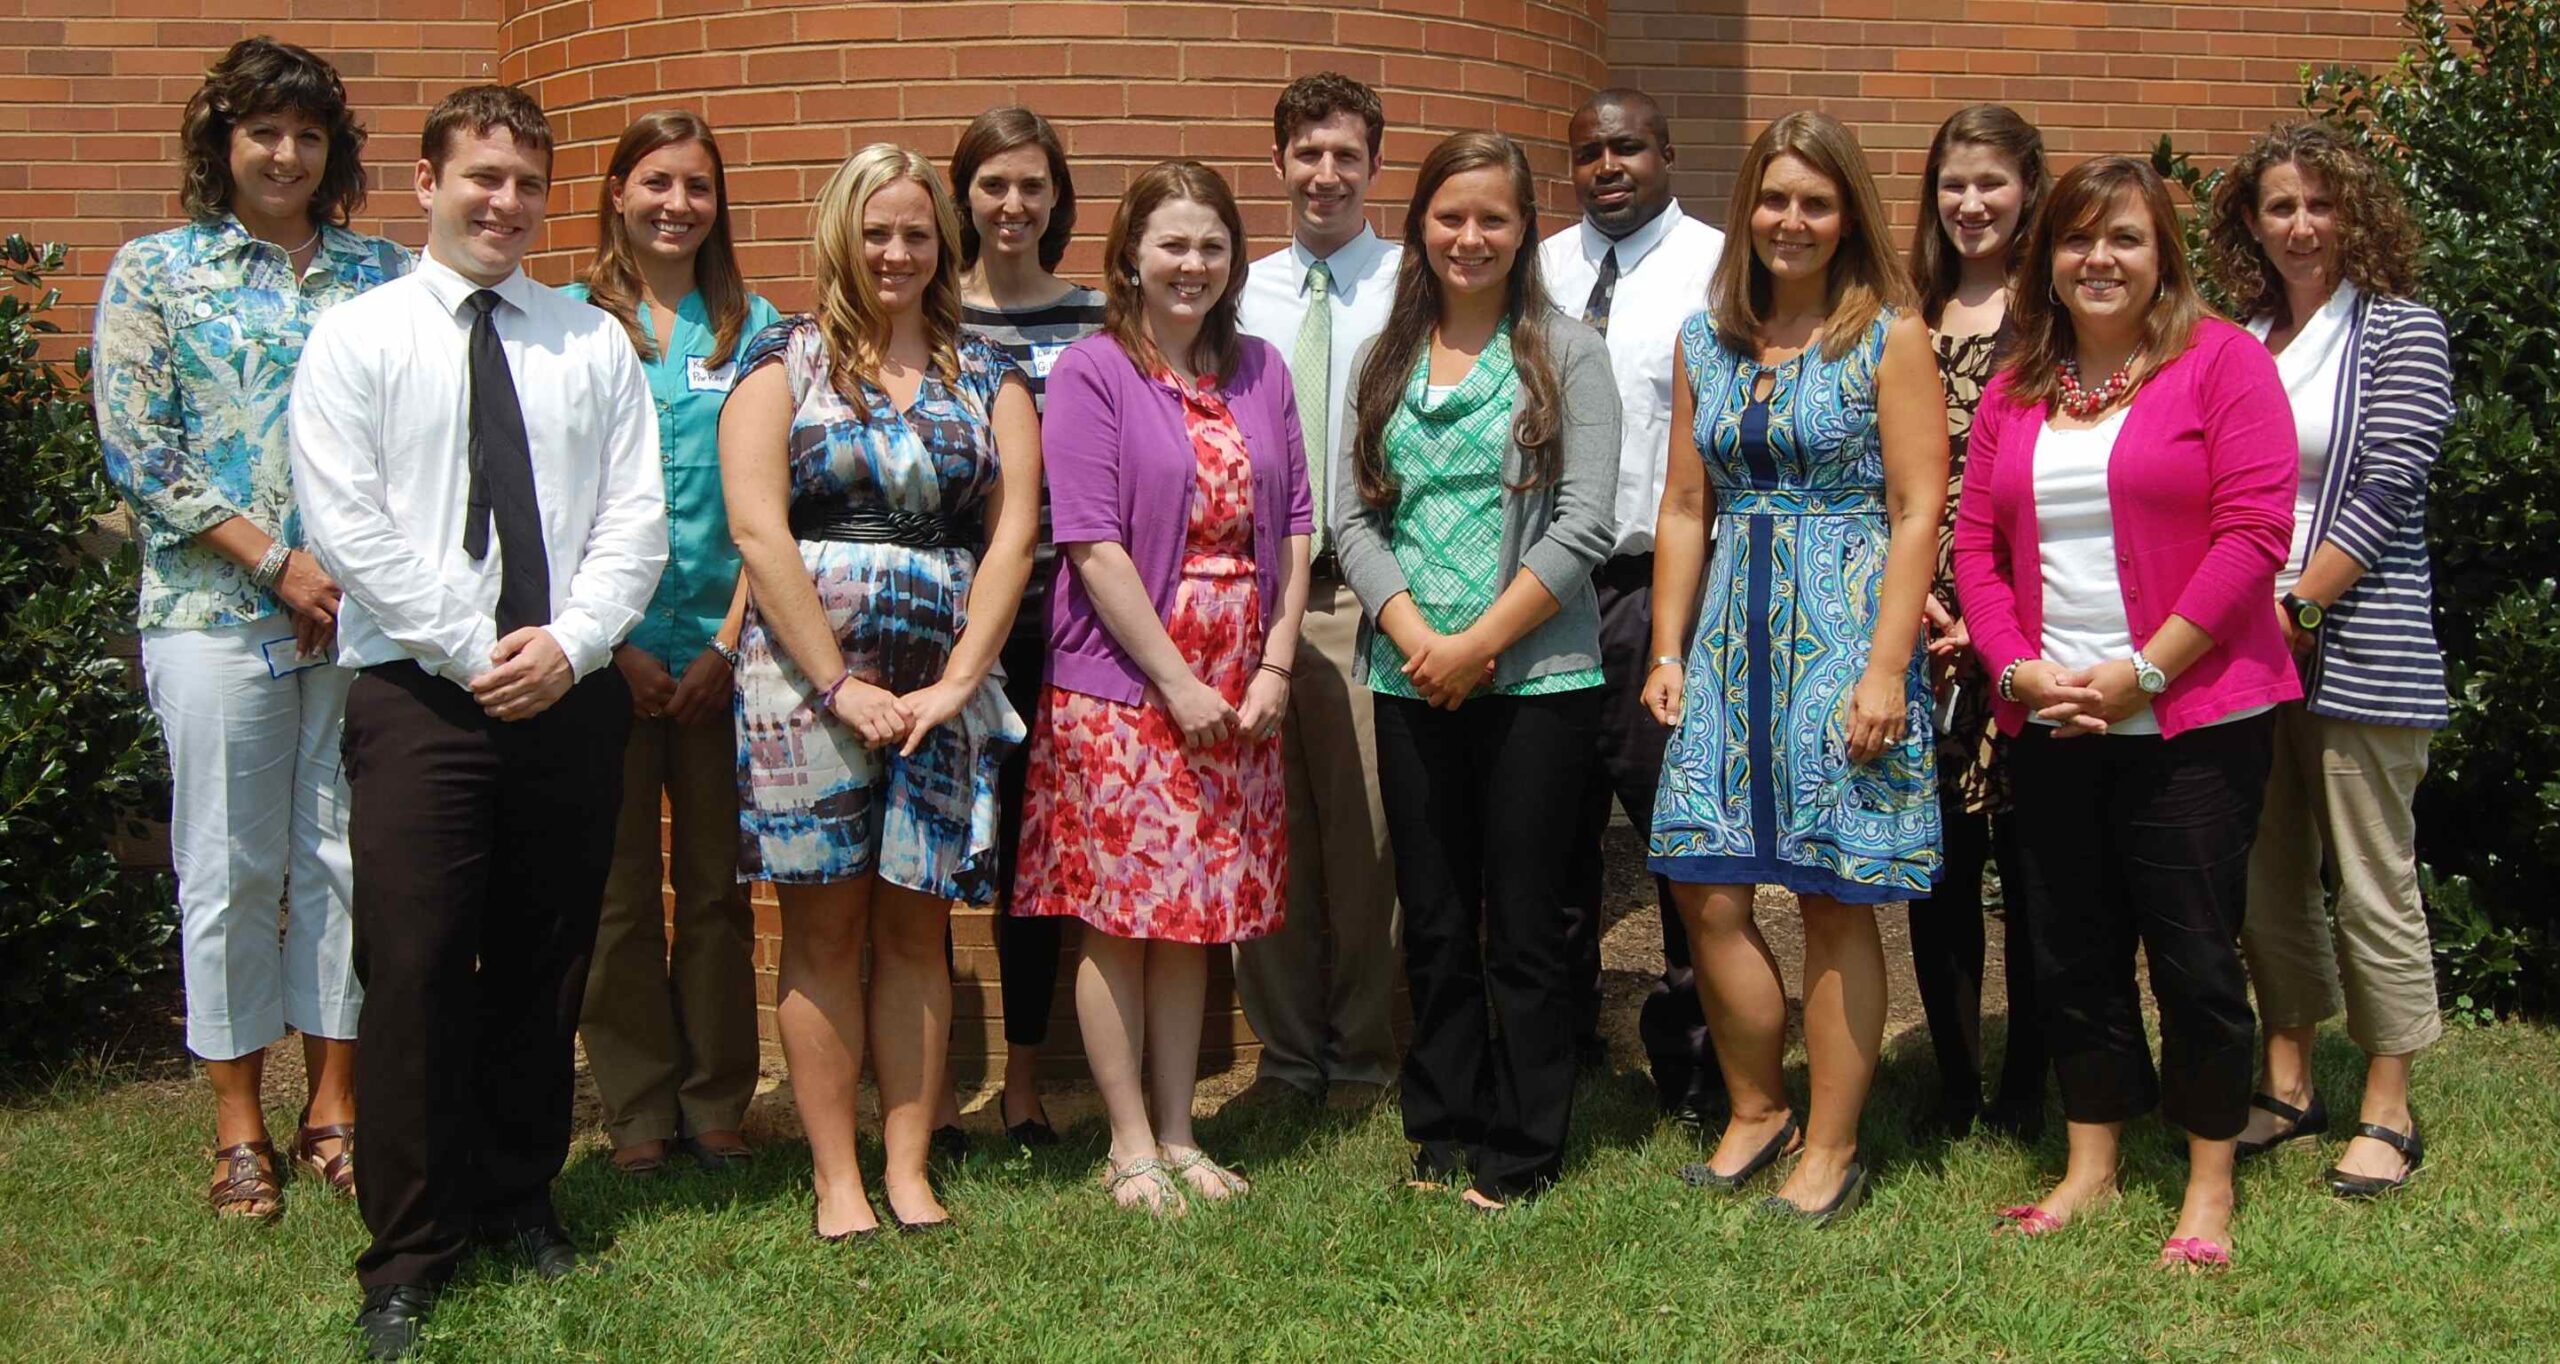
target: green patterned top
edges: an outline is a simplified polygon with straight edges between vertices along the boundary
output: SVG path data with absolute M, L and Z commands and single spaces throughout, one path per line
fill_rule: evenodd
M 1518 383 L 1507 322 L 1454 389 L 1434 398 L 1430 391 L 1428 350 L 1418 357 L 1402 402 L 1390 416 L 1383 436 L 1389 470 L 1399 489 L 1389 544 L 1414 604 L 1433 631 L 1450 635 L 1469 627 L 1487 611 L 1507 584 L 1499 581 L 1504 523 L 1502 462 L 1510 441 Z M 1421 699 L 1402 671 L 1407 657 L 1382 629 L 1372 634 L 1368 685 L 1381 695 Z M 1601 685 L 1602 672 L 1596 667 L 1553 673 L 1483 690 L 1480 695 L 1542 696 Z

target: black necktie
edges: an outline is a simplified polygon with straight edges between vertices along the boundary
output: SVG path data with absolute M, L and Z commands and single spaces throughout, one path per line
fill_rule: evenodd
M 1584 307 L 1582 320 L 1606 337 L 1614 294 L 1619 277 L 1619 268 L 1613 245 L 1605 255 L 1603 264 Z
M 469 501 L 463 545 L 474 560 L 486 559 L 493 516 L 502 555 L 502 575 L 495 622 L 501 638 L 523 626 L 547 624 L 551 620 L 548 568 L 528 442 L 518 397 L 492 316 L 501 296 L 484 288 L 467 300 L 475 312 L 469 343 L 471 412 Z

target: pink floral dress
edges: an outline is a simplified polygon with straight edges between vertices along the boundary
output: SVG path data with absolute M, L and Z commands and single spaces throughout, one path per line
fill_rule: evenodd
M 1112 936 L 1207 944 L 1260 938 L 1281 926 L 1286 880 L 1285 788 L 1279 738 L 1234 738 L 1202 750 L 1185 750 L 1179 729 L 1159 701 L 1125 704 L 1050 686 L 1033 727 L 1014 913 L 1027 916 L 1073 916 Z M 1265 615 L 1254 573 L 1251 466 L 1238 426 L 1209 379 L 1195 392 L 1159 374 L 1182 395 L 1186 424 L 1198 462 L 1181 578 L 1166 627 L 1173 643 L 1201 678 L 1238 706 L 1261 661 Z

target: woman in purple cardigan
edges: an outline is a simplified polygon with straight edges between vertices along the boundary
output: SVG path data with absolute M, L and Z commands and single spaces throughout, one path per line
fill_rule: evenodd
M 1163 1215 L 1247 1192 L 1246 1181 L 1202 1152 L 1191 1128 L 1209 948 L 1277 930 L 1285 899 L 1285 793 L 1279 737 L 1307 584 L 1312 509 L 1290 374 L 1275 348 L 1237 333 L 1243 227 L 1227 184 L 1199 162 L 1163 162 L 1133 180 L 1106 238 L 1105 330 L 1068 348 L 1048 375 L 1046 441 L 1054 536 L 1068 564 L 1050 605 L 1049 680 L 1033 733 L 1014 913 L 1079 917 L 1086 926 L 1076 988 L 1079 1027 L 1113 1132 L 1103 1183 L 1115 1201 Z
M 2273 706 L 2301 694 L 2270 600 L 2291 527 L 2295 450 L 2292 414 L 2273 362 L 2250 334 L 2208 314 L 2181 251 L 2178 219 L 2161 179 L 2139 160 L 2104 156 L 2061 177 L 2028 243 L 2011 307 L 2019 348 L 1977 409 L 1955 542 L 1956 578 L 1974 643 L 1995 686 L 1995 719 L 2008 735 L 2017 838 L 2015 904 L 2031 929 L 2041 1016 L 2061 1092 L 2070 1153 L 2063 1181 L 2039 1202 L 2002 1210 L 2004 1224 L 2027 1236 L 2054 1232 L 2114 1193 L 2122 1123 L 2154 1107 L 2187 1134 L 2191 1170 L 2179 1220 L 2159 1259 L 2164 1268 L 2228 1266 L 2236 1140 L 2248 1118 L 2255 1031 L 2238 946 L 2249 854 L 2269 774 Z M 2161 1063 L 2152 1065 L 2132 964 L 2141 944 L 2161 1013 Z

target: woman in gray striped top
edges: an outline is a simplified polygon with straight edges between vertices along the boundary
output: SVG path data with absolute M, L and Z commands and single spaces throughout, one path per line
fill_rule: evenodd
M 2315 1025 L 2345 1008 L 2349 1034 L 2369 1058 L 2357 1132 L 2326 1178 L 2338 1197 L 2369 1198 L 2402 1187 L 2424 1156 L 2409 1098 L 2411 1058 L 2441 1034 L 2427 924 L 2417 888 L 2413 797 L 2426 769 L 2430 733 L 2447 722 L 2443 661 L 2431 628 L 2431 569 L 2425 538 L 2426 481 L 2453 411 L 2447 329 L 2438 314 L 2413 300 L 2418 238 L 2394 186 L 2332 127 L 2300 122 L 2270 129 L 2234 166 L 2214 194 L 2211 254 L 2222 283 L 2275 355 L 2295 413 L 2301 463 L 2294 541 L 2275 607 L 2304 670 L 2305 700 L 2279 706 L 2274 766 L 2252 861 L 2243 942 L 2265 1028 L 2264 1083 L 2239 1146 L 2243 1157 L 2326 1131 L 2329 1114 L 2311 1084 Z

